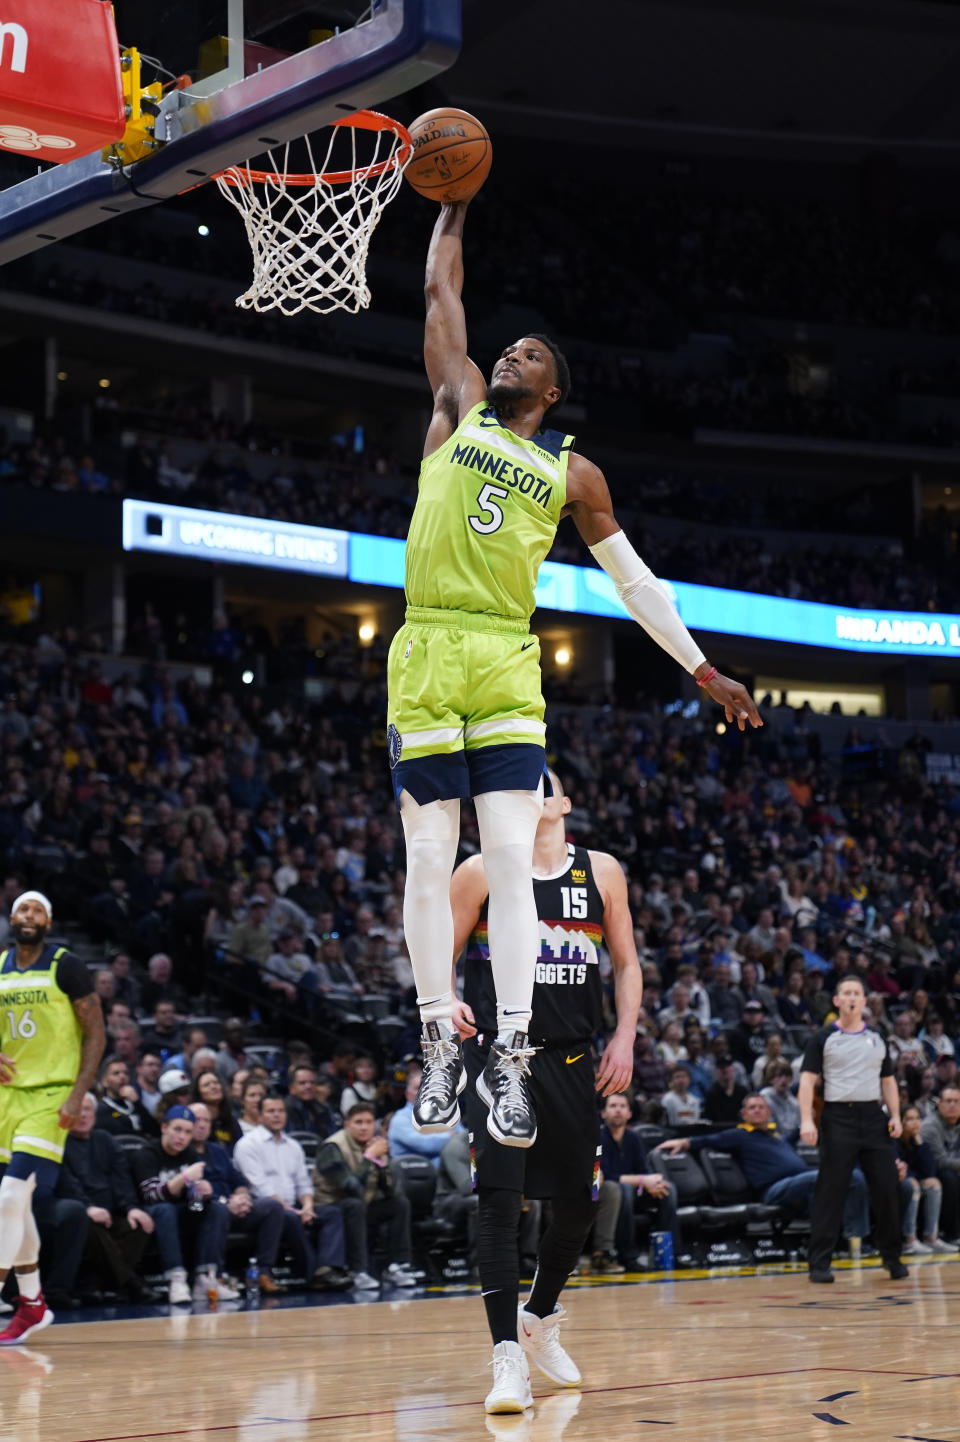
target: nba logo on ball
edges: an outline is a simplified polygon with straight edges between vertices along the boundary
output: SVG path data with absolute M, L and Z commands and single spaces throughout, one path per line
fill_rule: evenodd
M 391 769 L 395 768 L 400 759 L 402 751 L 402 739 L 395 725 L 391 723 L 388 727 L 386 740 L 389 764 Z

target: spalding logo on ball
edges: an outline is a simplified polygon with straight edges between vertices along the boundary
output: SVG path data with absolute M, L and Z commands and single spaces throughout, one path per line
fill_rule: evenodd
M 474 196 L 487 178 L 492 160 L 492 148 L 489 136 L 480 122 L 465 111 L 441 107 L 421 115 L 409 127 L 413 145 L 413 156 L 404 172 L 405 178 L 418 193 L 439 203 L 449 203 L 468 200 Z

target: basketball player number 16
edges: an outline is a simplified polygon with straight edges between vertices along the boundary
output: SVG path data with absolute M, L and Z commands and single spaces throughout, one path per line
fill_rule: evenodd
M 482 520 L 472 514 L 468 519 L 471 527 L 479 534 L 489 534 L 498 530 L 503 523 L 504 517 L 503 509 L 494 498 L 506 499 L 510 493 L 505 489 L 485 483 L 479 492 L 476 503 L 482 513 L 490 518 Z
M 561 891 L 563 915 L 564 919 L 585 919 L 588 913 L 587 894 L 587 889 L 579 887 L 569 887 L 563 886 Z

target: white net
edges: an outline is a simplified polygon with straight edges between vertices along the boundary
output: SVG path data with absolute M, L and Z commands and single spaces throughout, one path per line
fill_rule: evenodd
M 289 316 L 308 308 L 323 315 L 339 308 L 354 313 L 369 306 L 371 295 L 366 279 L 366 262 L 370 241 L 385 206 L 393 199 L 402 182 L 403 169 L 410 157 L 409 136 L 398 123 L 370 112 L 362 112 L 332 126 L 321 165 L 316 164 L 312 139 L 306 136 L 307 171 L 295 174 L 290 171 L 291 143 L 268 153 L 269 169 L 259 170 L 234 165 L 216 177 L 219 189 L 241 214 L 252 251 L 254 270 L 251 285 L 236 301 L 237 306 L 262 312 L 274 308 Z M 333 171 L 335 146 L 341 151 L 346 143 L 350 154 L 337 156 L 348 163 Z

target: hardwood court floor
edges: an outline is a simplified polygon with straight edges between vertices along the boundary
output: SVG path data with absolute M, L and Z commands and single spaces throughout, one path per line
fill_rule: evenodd
M 837 1424 L 856 1442 L 953 1442 L 960 1437 L 960 1262 L 917 1265 L 908 1282 L 895 1284 L 874 1267 L 838 1272 L 834 1287 L 811 1287 L 803 1273 L 571 1288 L 565 1340 L 585 1375 L 581 1390 L 565 1394 L 534 1373 L 535 1408 L 523 1417 L 486 1418 L 481 1403 L 489 1384 L 489 1345 L 477 1296 L 282 1310 L 188 1315 L 49 1328 L 31 1348 L 0 1351 L 0 1442 L 356 1442 L 461 1442 L 493 1436 L 508 1442 L 623 1442 L 648 1437 L 687 1442 L 794 1442 L 835 1437 Z

